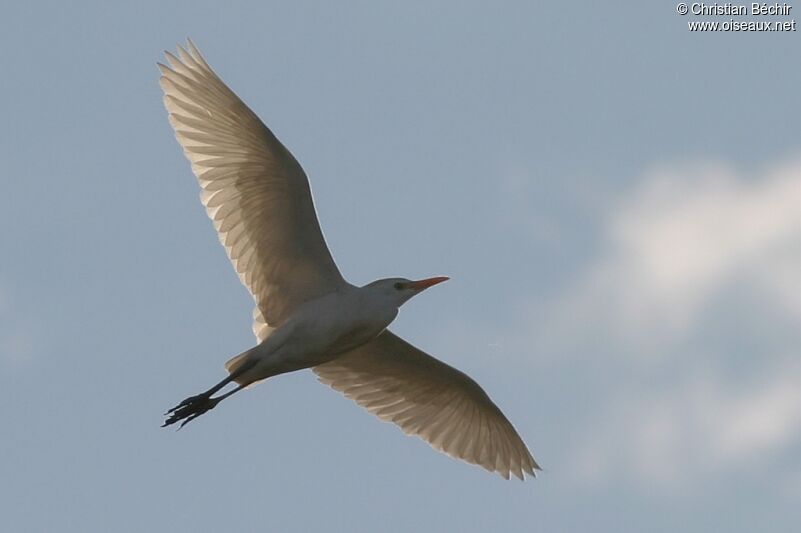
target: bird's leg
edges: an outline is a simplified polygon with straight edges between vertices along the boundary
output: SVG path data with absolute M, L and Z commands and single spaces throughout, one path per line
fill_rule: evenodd
M 240 385 L 228 392 L 213 399 L 212 395 L 219 391 L 253 366 L 255 362 L 242 364 L 237 370 L 208 390 L 198 395 L 190 397 L 184 400 L 179 404 L 165 413 L 169 418 L 161 425 L 164 427 L 171 425 L 177 422 L 182 421 L 179 429 L 192 420 L 212 409 L 221 401 L 244 388 L 244 385 Z

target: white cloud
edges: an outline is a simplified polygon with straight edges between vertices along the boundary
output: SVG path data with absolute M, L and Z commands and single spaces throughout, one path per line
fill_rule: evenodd
M 639 344 L 653 344 L 653 336 L 668 342 L 680 339 L 693 328 L 704 309 L 718 297 L 731 292 L 754 294 L 777 306 L 794 320 L 801 322 L 801 165 L 800 161 L 778 167 L 748 178 L 740 177 L 723 165 L 703 165 L 655 171 L 645 176 L 639 188 L 618 203 L 605 222 L 603 252 L 585 271 L 570 293 L 556 305 L 557 322 L 601 324 L 612 335 Z
M 593 359 L 591 368 L 610 374 L 595 378 L 593 393 L 603 400 L 589 406 L 587 426 L 576 428 L 576 447 L 563 458 L 573 471 L 575 479 L 583 483 L 602 482 L 609 477 L 628 476 L 643 486 L 688 487 L 696 481 L 750 471 L 775 463 L 792 446 L 801 445 L 801 363 L 799 357 L 801 334 L 786 334 L 797 324 L 801 332 L 801 161 L 793 161 L 744 177 L 722 164 L 701 164 L 656 170 L 646 174 L 632 192 L 619 200 L 602 221 L 600 253 L 584 267 L 564 296 L 536 310 L 534 338 L 547 340 L 537 348 L 556 354 L 556 365 L 565 354 L 583 360 Z M 791 325 L 781 338 L 748 336 L 773 321 Z M 619 359 L 606 369 L 597 354 L 625 354 L 638 360 Z M 727 325 L 717 339 L 705 327 L 714 323 Z M 788 479 L 798 479 L 799 471 L 787 471 Z M 736 351 L 741 362 L 731 359 Z

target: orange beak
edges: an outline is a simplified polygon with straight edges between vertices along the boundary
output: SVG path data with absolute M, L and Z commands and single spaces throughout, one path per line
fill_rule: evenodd
M 418 290 L 423 290 L 437 284 L 441 283 L 450 279 L 449 277 L 441 276 L 439 277 L 435 277 L 414 281 L 408 283 L 408 287 Z

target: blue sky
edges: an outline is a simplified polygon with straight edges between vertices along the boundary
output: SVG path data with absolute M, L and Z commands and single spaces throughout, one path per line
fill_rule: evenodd
M 0 20 L 3 179 L 0 278 L 0 469 L 3 530 L 16 531 L 676 531 L 793 531 L 801 519 L 801 115 L 798 33 L 691 33 L 670 2 L 477 3 L 144 2 L 139 4 L 38 2 L 5 5 Z M 384 276 L 450 275 L 452 280 L 405 305 L 393 329 L 411 342 L 474 376 L 506 412 L 545 470 L 536 480 L 512 483 L 439 454 L 366 413 L 304 372 L 273 379 L 231 400 L 179 433 L 158 428 L 165 409 L 223 377 L 222 362 L 254 343 L 250 329 L 251 300 L 234 274 L 197 198 L 198 187 L 165 119 L 155 62 L 190 35 L 213 67 L 291 149 L 309 174 L 326 239 L 345 277 L 359 285 Z

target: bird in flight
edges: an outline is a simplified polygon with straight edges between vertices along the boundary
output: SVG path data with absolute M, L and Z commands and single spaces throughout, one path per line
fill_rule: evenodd
M 180 427 L 215 407 L 218 403 L 246 387 L 278 374 L 310 368 L 321 380 L 382 419 L 397 424 L 405 433 L 419 436 L 437 450 L 509 478 L 510 474 L 522 479 L 540 469 L 514 427 L 475 381 L 456 369 L 423 352 L 386 329 L 405 302 L 430 287 L 449 279 L 443 276 L 413 281 L 405 278 L 381 279 L 360 287 L 348 283 L 340 273 L 326 245 L 315 212 L 307 176 L 295 158 L 256 115 L 217 76 L 190 40 L 186 48 L 179 47 L 177 56 L 166 51 L 167 65 L 159 63 L 164 100 L 171 125 L 201 187 L 201 200 L 237 273 L 255 300 L 253 330 L 259 344 L 226 362 L 227 377 L 206 391 L 186 399 L 166 413 L 165 427 L 181 421 Z

